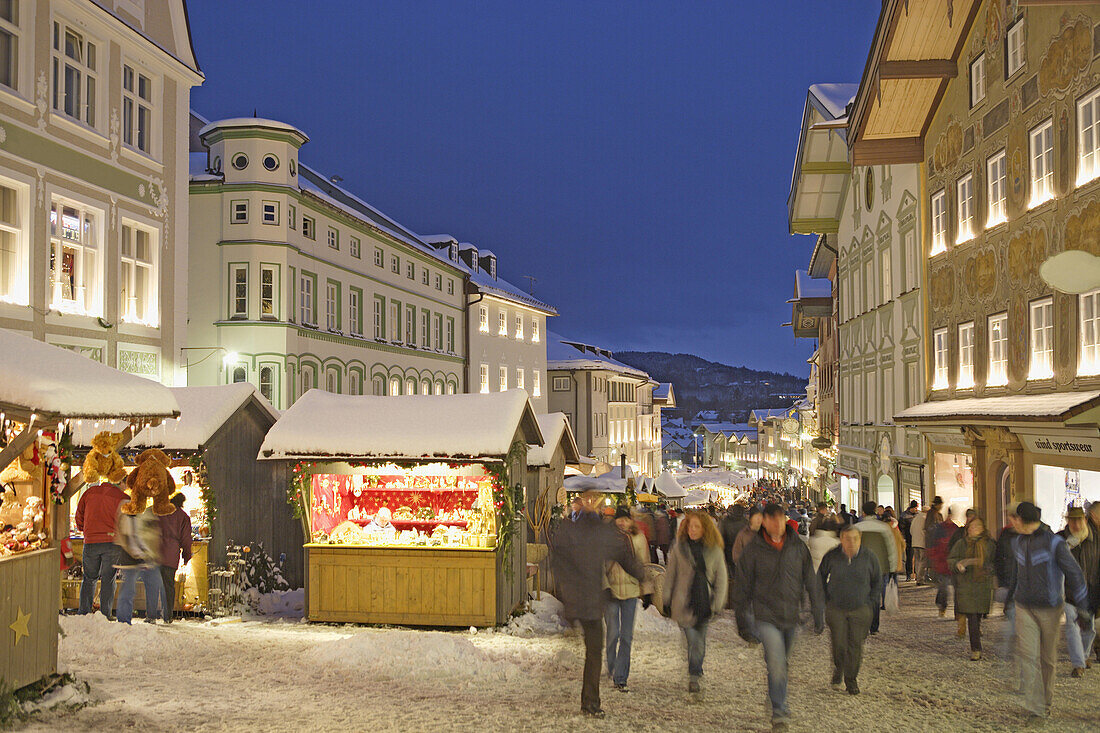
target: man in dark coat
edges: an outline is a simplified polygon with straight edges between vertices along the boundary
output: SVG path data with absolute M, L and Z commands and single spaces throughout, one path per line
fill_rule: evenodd
M 763 647 L 768 676 L 768 690 L 774 731 L 786 731 L 790 715 L 787 703 L 788 660 L 799 622 L 799 614 L 804 590 L 809 594 L 816 635 L 824 631 L 824 606 L 821 587 L 807 546 L 787 524 L 783 507 L 773 503 L 765 506 L 763 523 L 759 532 L 745 547 L 737 563 L 734 597 L 738 630 L 743 639 L 751 643 L 760 642 Z
M 660 550 L 666 565 L 671 541 L 673 533 L 672 522 L 666 508 L 662 505 L 654 516 L 654 535 L 653 539 L 655 548 Z
M 582 714 L 603 718 L 599 691 L 601 663 L 604 646 L 604 614 L 607 598 L 605 587 L 605 570 L 607 562 L 617 562 L 626 572 L 640 580 L 644 580 L 644 573 L 627 538 L 611 524 L 604 523 L 597 514 L 600 498 L 597 492 L 586 492 L 581 498 L 581 510 L 575 521 L 561 524 L 555 537 L 551 561 L 565 618 L 579 623 L 583 629 L 586 651 L 581 700 Z
M 831 685 L 837 690 L 843 680 L 850 695 L 859 694 L 857 678 L 861 664 L 864 642 L 870 631 L 874 608 L 878 606 L 881 573 L 876 555 L 861 546 L 861 534 L 857 525 L 849 525 L 840 532 L 840 544 L 824 555 L 818 573 L 826 603 L 826 619 L 830 629 L 834 668 Z

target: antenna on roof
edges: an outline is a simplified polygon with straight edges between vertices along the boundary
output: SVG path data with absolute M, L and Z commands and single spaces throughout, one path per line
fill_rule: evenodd
M 254 118 L 258 118 L 257 108 L 254 108 L 253 116 Z
M 534 284 L 538 281 L 534 276 L 524 275 L 522 277 L 529 280 L 529 294 L 533 295 Z

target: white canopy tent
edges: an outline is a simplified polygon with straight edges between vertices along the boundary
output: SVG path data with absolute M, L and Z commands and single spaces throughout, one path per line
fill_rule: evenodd
M 666 471 L 661 473 L 656 480 L 654 487 L 657 493 L 671 499 L 685 498 L 687 493 L 683 487 L 671 473 Z

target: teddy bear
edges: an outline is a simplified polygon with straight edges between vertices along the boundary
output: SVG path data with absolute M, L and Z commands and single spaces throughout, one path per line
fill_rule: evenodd
M 118 483 L 126 477 L 123 461 L 116 451 L 123 434 L 104 431 L 97 434 L 91 441 L 92 447 L 82 465 L 82 474 L 85 481 L 90 485 L 106 480 L 112 483 Z
M 136 466 L 126 478 L 125 482 L 129 490 L 131 500 L 121 506 L 121 511 L 130 515 L 138 515 L 145 511 L 148 499 L 152 499 L 152 509 L 154 514 L 161 516 L 172 514 L 177 508 L 168 500 L 175 491 L 175 482 L 168 470 L 172 460 L 160 449 L 147 449 L 137 456 Z

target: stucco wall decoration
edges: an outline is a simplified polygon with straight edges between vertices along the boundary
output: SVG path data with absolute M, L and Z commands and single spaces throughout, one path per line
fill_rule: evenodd
M 962 129 L 957 119 L 952 114 L 948 119 L 944 131 L 940 136 L 933 150 L 931 165 L 933 175 L 939 175 L 951 170 L 957 165 L 962 151 Z
M 1063 98 L 1067 90 L 1076 77 L 1087 68 L 1092 58 L 1092 24 L 1087 18 L 1080 16 L 1071 23 L 1067 15 L 1062 16 L 1063 29 L 1049 45 L 1040 62 L 1039 69 L 1039 89 L 1041 97 L 1053 92 L 1057 98 Z
M 1067 219 L 1063 243 L 1066 250 L 1074 249 L 1081 250 L 1100 256 L 1100 201 L 1093 199 L 1083 209 L 1076 212 Z

